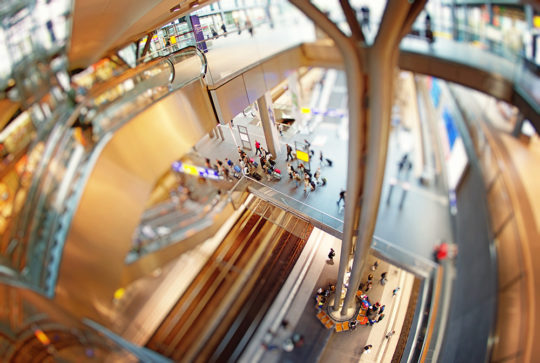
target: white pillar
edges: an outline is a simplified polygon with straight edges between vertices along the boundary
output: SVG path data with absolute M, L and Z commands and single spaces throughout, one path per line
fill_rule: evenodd
M 268 150 L 276 157 L 281 153 L 281 144 L 279 141 L 279 133 L 276 126 L 275 119 L 275 115 L 272 101 L 270 92 L 267 92 L 257 100 L 262 125 Z
M 298 72 L 295 72 L 288 77 L 288 88 L 290 93 L 291 101 L 291 105 L 292 115 L 295 119 L 295 123 L 299 126 L 300 129 L 304 129 L 305 125 L 305 121 L 302 114 L 301 109 L 301 104 L 302 104 Z

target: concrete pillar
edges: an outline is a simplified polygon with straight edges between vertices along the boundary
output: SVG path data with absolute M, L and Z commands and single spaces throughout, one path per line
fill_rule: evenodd
M 288 87 L 291 97 L 292 115 L 295 119 L 295 123 L 300 126 L 300 130 L 305 128 L 305 121 L 302 114 L 301 109 L 301 96 L 298 72 L 295 72 L 288 77 Z
M 216 127 L 218 136 L 220 137 L 222 141 L 226 140 L 224 139 L 224 135 L 222 130 L 221 125 L 217 125 Z
M 270 92 L 267 92 L 257 100 L 257 104 L 259 109 L 260 116 L 267 147 L 268 149 L 274 157 L 278 157 L 281 152 L 281 145 L 279 141 L 279 133 L 276 126 L 275 121 L 275 116 Z
M 456 1 L 454 0 L 452 0 L 451 5 L 451 18 L 452 36 L 454 40 L 457 40 L 458 38 L 458 28 L 456 12 Z
M 527 30 L 531 31 L 534 27 L 533 22 L 534 11 L 531 5 L 527 4 L 528 5 L 524 5 L 525 18 L 527 26 Z

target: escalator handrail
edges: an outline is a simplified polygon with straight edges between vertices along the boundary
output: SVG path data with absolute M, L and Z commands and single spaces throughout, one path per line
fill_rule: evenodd
M 59 116 L 59 121 L 53 124 L 53 128 L 41 133 L 43 137 L 37 137 L 30 150 L 45 141 L 45 157 L 41 159 L 36 170 L 33 174 L 31 184 L 22 210 L 14 222 L 11 238 L 16 240 L 18 244 L 24 246 L 23 252 L 29 257 L 33 254 L 29 251 L 36 246 L 37 241 L 31 241 L 36 239 L 39 231 L 43 213 L 49 213 L 46 207 L 55 195 L 51 194 L 55 175 L 49 171 L 49 167 L 62 156 L 63 152 L 60 147 L 67 144 L 56 142 L 73 136 L 68 134 L 79 117 L 83 108 L 91 103 L 91 97 L 86 97 L 73 111 L 68 117 Z M 166 63 L 171 71 L 171 77 L 168 77 L 167 86 L 174 82 L 174 64 L 186 58 L 177 59 L 179 54 L 175 53 L 164 59 L 157 60 L 148 65 L 144 65 L 135 75 L 150 69 L 158 64 Z M 195 79 L 204 77 L 206 70 L 206 59 L 199 49 L 189 51 L 197 54 L 203 64 L 200 73 L 188 82 L 184 82 L 173 88 L 168 86 L 168 91 L 156 100 L 150 103 L 158 102 L 163 97 L 180 88 Z M 59 231 L 59 227 L 53 224 L 50 231 L 46 231 L 47 240 L 45 243 L 47 252 L 49 252 L 48 244 L 52 243 L 55 233 Z M 140 109 L 128 115 L 123 121 L 129 120 L 142 110 Z M 43 210 L 38 210 L 37 205 L 45 206 Z M 20 270 L 25 266 L 15 266 Z M 46 270 L 44 266 L 40 266 L 42 271 Z M 59 226 L 63 229 L 70 226 Z M 44 283 L 41 278 L 40 286 Z M 61 220 L 58 216 L 55 221 Z M 43 259 L 48 259 L 48 254 Z M 74 188 L 71 184 L 68 188 Z M 150 106 L 146 105 L 143 109 Z

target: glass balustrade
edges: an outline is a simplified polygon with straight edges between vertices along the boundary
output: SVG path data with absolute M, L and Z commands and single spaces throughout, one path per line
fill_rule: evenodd
M 46 293 L 53 293 L 64 240 L 83 187 L 86 164 L 93 150 L 93 146 L 105 135 L 114 131 L 146 107 L 194 80 L 202 78 L 206 69 L 204 56 L 196 49 L 189 49 L 143 65 L 111 81 L 107 87 L 102 85 L 76 108 L 66 104 L 52 115 L 57 119 L 50 130 L 40 130 L 30 150 L 39 148 L 43 150 L 42 156 L 32 172 L 31 183 L 25 187 L 21 186 L 18 193 L 22 208 L 16 220 L 9 239 L 5 238 L 3 243 L 8 246 L 7 252 L 15 269 L 21 271 L 30 282 L 45 289 Z M 93 135 L 89 136 L 83 129 L 92 123 Z M 181 72 L 175 71 L 175 66 L 182 68 Z
M 247 191 L 264 200 L 269 201 L 289 212 L 307 220 L 315 226 L 333 235 L 340 237 L 343 230 L 343 221 L 306 204 L 291 197 L 254 179 L 243 176 L 240 180 L 229 193 L 234 207 L 238 208 L 244 199 L 244 193 Z

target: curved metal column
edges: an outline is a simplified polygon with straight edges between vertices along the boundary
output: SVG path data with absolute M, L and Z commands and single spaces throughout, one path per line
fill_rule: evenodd
M 349 282 L 350 290 L 348 288 L 343 305 L 342 315 L 347 315 L 347 309 L 354 307 L 356 292 L 370 246 L 376 222 L 385 168 L 390 127 L 390 116 L 393 100 L 393 82 L 399 51 L 399 42 L 423 7 L 425 1 L 417 1 L 412 7 L 409 2 L 397 1 L 388 1 L 381 25 L 373 46 L 367 52 L 367 66 L 369 103 L 367 107 L 368 121 L 366 160 L 362 206 L 358 236 L 354 252 L 353 265 Z
M 343 237 L 339 269 L 336 286 L 336 298 L 333 306 L 334 312 L 340 310 L 341 317 L 347 317 L 353 314 L 354 297 L 374 231 L 383 180 L 388 141 L 394 70 L 397 65 L 398 45 L 425 4 L 425 0 L 413 2 L 396 1 L 389 0 L 374 45 L 365 49 L 364 39 L 348 0 L 339 0 L 351 28 L 352 37 L 347 37 L 322 13 L 308 1 L 292 0 L 290 1 L 308 16 L 333 39 L 343 56 L 347 78 L 349 118 L 349 133 L 347 191 Z M 345 275 L 352 258 L 353 264 L 349 285 L 354 288 L 348 289 L 343 303 L 340 297 L 343 290 Z
M 365 117 L 363 104 L 364 96 L 365 84 L 364 80 L 363 67 L 364 48 L 357 42 L 343 34 L 332 21 L 327 18 L 322 12 L 308 1 L 296 0 L 289 0 L 296 6 L 318 26 L 332 38 L 343 56 L 347 78 L 349 122 L 347 189 L 343 236 L 339 269 L 336 287 L 336 291 L 342 291 L 344 283 L 344 278 L 350 259 L 355 231 L 360 213 L 359 202 L 361 191 L 362 160 L 363 148 Z M 341 299 L 336 298 L 334 304 L 334 311 L 340 310 Z

